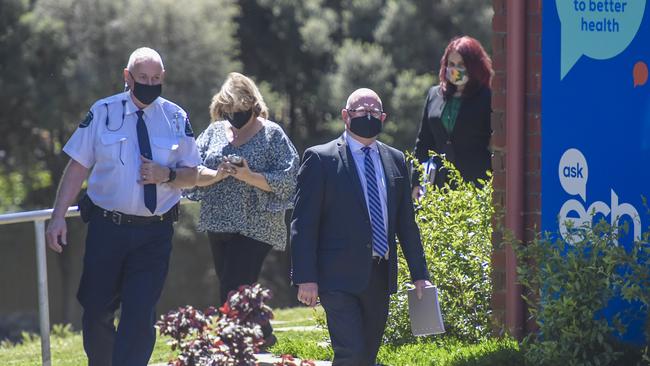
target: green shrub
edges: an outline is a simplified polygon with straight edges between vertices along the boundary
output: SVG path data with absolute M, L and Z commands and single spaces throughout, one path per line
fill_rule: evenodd
M 449 171 L 447 184 L 443 188 L 429 186 L 425 194 L 416 206 L 416 219 L 420 230 L 431 281 L 438 288 L 440 305 L 447 335 L 468 342 L 476 342 L 487 338 L 491 331 L 491 317 L 490 300 L 492 291 L 490 258 L 492 249 L 491 241 L 492 229 L 491 223 L 493 212 L 491 179 L 480 188 L 471 183 L 464 182 L 451 163 L 444 161 L 444 165 Z M 400 291 L 391 298 L 390 312 L 385 334 L 385 341 L 391 344 L 400 344 L 416 341 L 411 333 L 405 289 L 411 277 L 401 251 L 399 257 L 400 264 L 398 278 Z
M 528 336 L 522 345 L 527 363 L 531 365 L 638 365 L 647 351 L 620 344 L 614 334 L 622 334 L 626 327 L 621 321 L 621 313 L 614 314 L 611 324 L 602 313 L 612 298 L 621 297 L 628 301 L 639 301 L 646 312 L 648 308 L 648 284 L 649 272 L 647 262 L 649 251 L 646 240 L 636 243 L 628 250 L 615 244 L 621 228 L 613 228 L 602 220 L 592 227 L 568 228 L 577 234 L 569 245 L 561 239 L 551 240 L 549 235 L 539 237 L 529 244 L 516 246 L 520 265 L 518 269 L 520 282 L 525 286 L 527 293 L 525 297 L 531 314 L 540 330 Z

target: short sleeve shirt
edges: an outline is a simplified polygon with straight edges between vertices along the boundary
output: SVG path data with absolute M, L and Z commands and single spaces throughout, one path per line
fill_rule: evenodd
M 224 121 L 212 122 L 197 139 L 200 155 L 203 161 L 202 165 L 216 170 L 224 156 L 234 154 L 245 158 L 252 171 L 262 174 L 271 188 L 270 192 L 264 191 L 254 186 L 245 183 L 233 177 L 228 177 L 215 184 L 186 191 L 189 198 L 201 201 L 198 230 L 225 233 L 237 233 L 268 244 L 278 250 L 284 250 L 287 240 L 287 230 L 285 222 L 285 210 L 292 208 L 295 193 L 297 173 L 299 166 L 299 157 L 295 148 L 280 126 L 272 121 L 264 120 L 264 127 L 247 142 L 240 146 L 231 145 L 226 136 L 228 123 Z
M 129 92 L 124 92 L 98 101 L 93 105 L 85 118 L 66 144 L 63 149 L 70 157 L 91 171 L 88 181 L 88 195 L 96 205 L 106 209 L 133 215 L 148 216 L 153 214 L 144 206 L 144 192 L 143 185 L 138 183 L 141 160 L 136 127 L 138 107 L 133 103 Z M 177 105 L 160 97 L 144 109 L 143 118 L 148 131 L 153 160 L 158 164 L 172 168 L 185 167 L 196 167 L 201 162 L 187 113 Z M 157 205 L 154 215 L 160 215 L 166 212 L 179 201 L 181 191 L 168 184 L 157 184 Z

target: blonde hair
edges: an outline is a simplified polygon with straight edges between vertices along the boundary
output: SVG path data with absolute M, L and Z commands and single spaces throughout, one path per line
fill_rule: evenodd
M 225 116 L 239 111 L 246 111 L 252 109 L 254 115 L 268 118 L 268 109 L 259 90 L 254 82 L 246 76 L 236 72 L 231 72 L 218 93 L 213 96 L 212 101 L 209 108 L 212 121 L 222 120 Z

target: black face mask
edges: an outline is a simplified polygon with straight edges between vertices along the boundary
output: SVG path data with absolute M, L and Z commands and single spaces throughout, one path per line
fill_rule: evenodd
M 377 136 L 381 132 L 382 128 L 382 124 L 381 120 L 377 118 L 370 115 L 365 116 L 357 117 L 350 119 L 350 131 L 359 136 L 365 138 L 372 138 Z
M 142 103 L 146 105 L 150 104 L 161 95 L 162 91 L 162 84 L 150 85 L 138 83 L 135 79 L 131 73 L 131 76 L 134 82 L 133 95 Z
M 252 115 L 252 109 L 245 111 L 236 112 L 231 115 L 225 115 L 226 119 L 230 122 L 232 126 L 238 129 L 242 128 L 250 119 Z

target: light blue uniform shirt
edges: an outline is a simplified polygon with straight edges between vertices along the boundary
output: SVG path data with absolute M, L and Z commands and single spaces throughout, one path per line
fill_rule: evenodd
M 144 205 L 144 192 L 143 185 L 138 183 L 141 160 L 136 128 L 138 107 L 133 103 L 129 91 L 98 100 L 91 108 L 85 120 L 80 124 L 63 149 L 70 157 L 85 167 L 92 169 L 88 181 L 88 195 L 96 205 L 108 210 L 113 210 L 128 214 L 142 216 L 153 215 Z M 176 104 L 159 97 L 151 104 L 145 108 L 143 117 L 148 131 L 153 158 L 156 163 L 169 167 L 197 167 L 201 162 L 186 112 Z M 157 184 L 157 203 L 154 215 L 160 215 L 171 209 L 180 199 L 181 191 L 168 184 Z
M 380 195 L 380 199 L 384 224 L 386 235 L 388 237 L 388 231 L 387 195 L 387 189 L 385 176 L 378 149 L 378 143 L 374 142 L 369 146 L 371 150 L 370 153 L 375 169 L 375 176 Z M 360 179 L 366 201 L 366 205 L 368 208 L 368 215 L 371 216 L 369 208 L 367 192 L 367 183 L 365 173 L 365 154 L 361 149 L 365 146 L 350 136 L 347 132 L 344 132 L 344 136 L 353 156 L 358 174 Z M 373 257 L 378 255 L 373 249 Z M 388 253 L 387 251 L 385 258 L 388 258 Z

